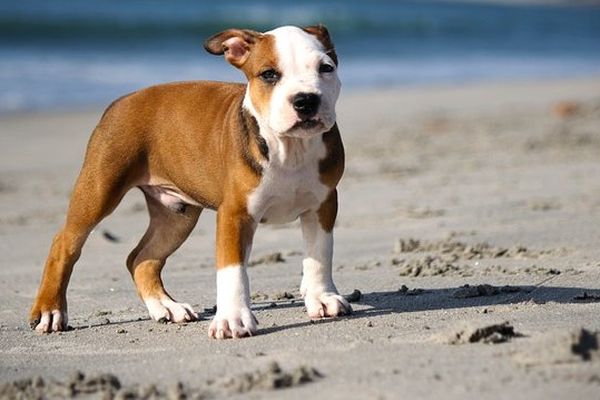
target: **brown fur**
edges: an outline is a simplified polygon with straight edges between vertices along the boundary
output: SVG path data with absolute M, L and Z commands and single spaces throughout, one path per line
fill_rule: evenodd
M 329 33 L 327 29 L 324 25 L 320 24 L 319 25 L 311 26 L 304 28 L 305 31 L 311 34 L 316 36 L 318 40 L 322 43 L 326 52 L 332 59 L 337 67 L 338 63 L 338 58 L 332 41 Z

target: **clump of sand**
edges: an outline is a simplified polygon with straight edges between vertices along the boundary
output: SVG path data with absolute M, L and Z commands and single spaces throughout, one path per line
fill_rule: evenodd
M 285 263 L 286 261 L 281 252 L 275 252 L 267 254 L 266 254 L 260 257 L 249 262 L 248 266 L 252 267 L 255 266 L 259 265 L 266 264 Z
M 579 328 L 574 330 L 557 331 L 549 332 L 536 339 L 525 348 L 515 353 L 513 358 L 516 363 L 523 366 L 548 365 L 554 364 L 575 363 L 585 361 L 600 362 L 600 331 L 591 331 L 584 328 Z
M 399 265 L 400 267 L 399 275 L 408 277 L 429 276 L 442 276 L 458 274 L 459 275 L 469 275 L 468 269 L 462 267 L 455 263 L 453 258 L 451 258 L 440 256 L 426 256 L 422 258 L 414 260 L 392 260 L 392 265 Z
M 466 324 L 456 328 L 453 328 L 445 332 L 434 335 L 432 339 L 437 342 L 441 343 L 454 345 L 474 343 L 496 344 L 506 342 L 513 338 L 523 336 L 515 331 L 513 326 L 508 322 L 503 322 L 486 325 L 482 325 Z
M 507 285 L 499 287 L 486 284 L 477 285 L 473 286 L 467 284 L 462 286 L 453 292 L 452 297 L 461 299 L 466 298 L 478 297 L 487 296 L 492 296 L 501 294 L 514 293 L 522 291 L 531 291 L 531 288 L 524 288 L 517 286 L 511 286 Z
M 0 398 L 15 399 L 71 398 L 97 396 L 97 398 L 105 398 L 112 399 L 122 392 L 122 387 L 121 383 L 117 377 L 111 374 L 105 374 L 86 376 L 81 372 L 77 371 L 64 381 L 46 380 L 39 376 L 6 383 L 0 386 Z M 135 398 L 143 398 L 139 396 Z
M 219 381 L 212 384 L 223 388 L 227 391 L 234 393 L 244 393 L 256 390 L 272 390 L 293 387 L 317 380 L 324 376 L 314 368 L 305 366 L 301 366 L 290 371 L 285 371 L 275 362 L 271 362 L 266 369 L 244 374 Z
M 210 382 L 200 387 L 191 387 L 179 382 L 166 388 L 161 388 L 155 385 L 138 385 L 124 386 L 116 376 L 111 374 L 103 374 L 86 376 L 83 372 L 77 371 L 64 381 L 46 380 L 38 376 L 6 383 L 0 386 L 0 398 L 7 399 L 34 400 L 52 398 L 68 399 L 77 398 L 142 400 L 149 399 L 157 400 L 166 399 L 203 399 L 217 397 L 222 395 L 264 390 L 274 390 L 293 387 L 317 380 L 324 377 L 319 371 L 311 367 L 301 366 L 286 372 L 275 362 L 271 362 L 265 370 L 259 370 Z
M 554 254 L 553 250 L 533 250 L 521 245 L 516 245 L 512 247 L 508 247 L 494 246 L 486 242 L 471 244 L 465 242 L 453 240 L 451 238 L 433 241 L 424 241 L 412 238 L 406 239 L 397 239 L 394 245 L 394 253 L 416 253 L 435 252 L 453 256 L 454 260 L 467 260 L 489 258 L 537 258 L 543 255 Z
M 546 250 L 533 250 L 521 245 L 517 245 L 510 247 L 494 246 L 486 242 L 482 242 L 471 244 L 449 238 L 433 241 L 427 241 L 411 238 L 406 239 L 397 239 L 394 245 L 391 264 L 400 268 L 399 275 L 410 277 L 433 276 L 459 276 L 464 277 L 473 276 L 476 270 L 480 273 L 502 272 L 509 274 L 515 274 L 513 270 L 506 270 L 498 266 L 487 266 L 483 268 L 475 268 L 468 262 L 473 260 L 494 259 L 536 259 L 544 256 L 565 254 L 566 250 L 562 248 Z M 540 275 L 559 273 L 558 271 L 533 265 L 522 271 L 526 273 L 542 274 Z M 412 254 L 422 254 L 419 258 L 415 258 Z M 399 257 L 406 254 L 405 258 Z

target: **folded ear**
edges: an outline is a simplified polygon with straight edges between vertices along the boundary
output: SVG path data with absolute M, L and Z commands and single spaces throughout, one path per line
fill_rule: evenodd
M 337 66 L 338 62 L 337 55 L 334 46 L 329 33 L 327 29 L 322 23 L 318 25 L 305 27 L 304 31 L 317 37 L 317 38 L 323 45 L 327 53 L 332 59 Z
M 209 53 L 216 55 L 220 55 L 224 54 L 227 61 L 238 68 L 242 66 L 247 59 L 250 52 L 255 43 L 262 35 L 262 33 L 250 30 L 238 29 L 230 29 L 214 35 L 205 41 L 204 46 Z

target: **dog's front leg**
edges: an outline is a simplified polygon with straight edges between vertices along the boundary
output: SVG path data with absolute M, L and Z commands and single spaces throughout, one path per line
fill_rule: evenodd
M 301 293 L 304 298 L 309 318 L 315 318 L 330 317 L 352 313 L 351 305 L 338 292 L 332 277 L 333 236 L 332 232 L 337 212 L 337 196 L 335 190 L 322 205 L 317 213 L 310 211 L 301 215 L 302 232 L 305 244 L 305 257 L 303 261 L 303 276 L 301 286 Z
M 217 309 L 216 314 L 209 327 L 208 333 L 209 337 L 220 339 L 251 336 L 257 332 L 257 321 L 250 309 L 250 295 L 249 282 L 246 268 L 256 224 L 244 208 L 223 205 L 218 209 L 217 222 Z

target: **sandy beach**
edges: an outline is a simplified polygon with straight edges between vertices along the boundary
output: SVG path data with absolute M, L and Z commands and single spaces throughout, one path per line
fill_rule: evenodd
M 347 152 L 347 168 L 340 187 L 340 212 L 335 232 L 334 276 L 341 293 L 351 296 L 355 313 L 348 318 L 309 322 L 299 295 L 302 249 L 299 223 L 259 228 L 249 269 L 254 311 L 260 323 L 258 336 L 241 340 L 216 341 L 206 337 L 215 297 L 214 242 L 215 213 L 206 210 L 192 236 L 169 260 L 163 272 L 166 288 L 174 297 L 202 311 L 202 321 L 185 325 L 152 323 L 125 268 L 125 258 L 146 229 L 147 217 L 141 192 L 131 191 L 116 211 L 91 233 L 69 285 L 69 318 L 73 331 L 40 336 L 28 328 L 27 317 L 51 240 L 63 221 L 70 190 L 80 168 L 88 138 L 103 109 L 0 115 L 0 397 L 46 387 L 68 396 L 79 390 L 92 396 L 105 391 L 139 396 L 152 385 L 167 397 L 181 393 L 200 398 L 383 399 L 443 398 L 448 399 L 596 399 L 600 390 L 600 77 L 577 79 L 344 91 L 338 104 L 338 119 Z M 120 384 L 94 381 L 88 377 L 104 373 L 115 374 Z M 44 380 L 20 381 L 37 376 Z

